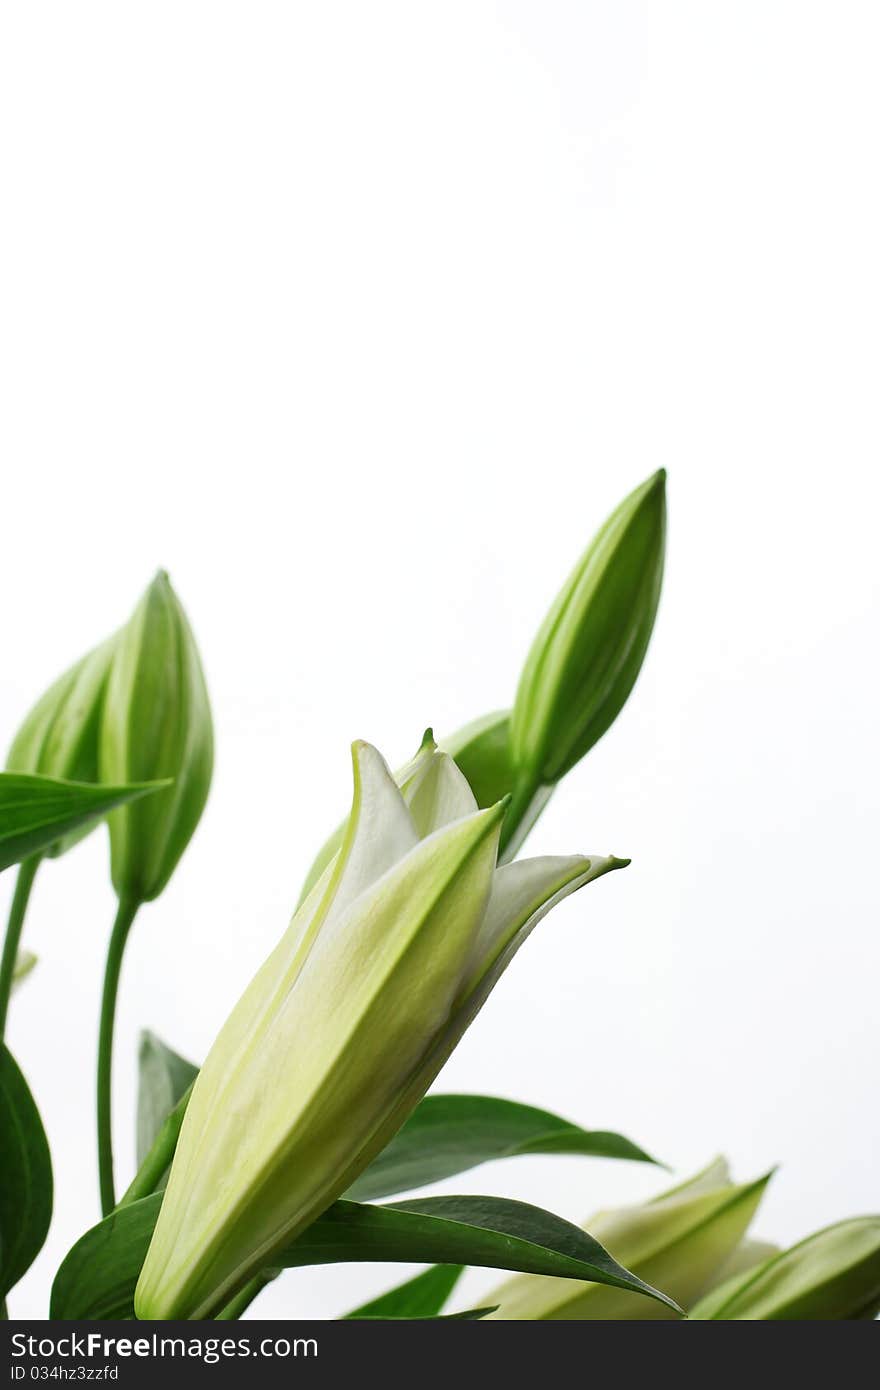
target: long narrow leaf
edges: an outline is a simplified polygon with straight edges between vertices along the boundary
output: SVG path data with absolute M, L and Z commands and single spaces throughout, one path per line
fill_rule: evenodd
M 544 1110 L 495 1097 L 451 1094 L 426 1096 L 400 1131 L 345 1194 L 351 1200 L 366 1201 L 420 1188 L 463 1172 L 488 1161 L 525 1154 L 572 1154 L 654 1162 L 650 1155 L 623 1136 L 608 1131 L 589 1131 Z
M 199 1069 L 179 1055 L 148 1030 L 141 1034 L 138 1062 L 139 1079 L 137 1107 L 137 1161 L 139 1165 L 143 1162 L 168 1116 L 193 1082 Z
M 16 773 L 0 773 L 0 871 L 46 850 L 65 835 L 103 817 L 113 808 L 167 786 L 165 781 L 120 787 L 64 781 Z
M 406 1318 L 435 1317 L 440 1314 L 463 1271 L 463 1265 L 437 1265 L 403 1283 L 347 1314 L 347 1319 L 384 1318 Z
M 272 1263 L 289 1267 L 348 1261 L 387 1261 L 459 1263 L 586 1280 L 642 1293 L 680 1311 L 674 1302 L 624 1269 L 587 1233 L 551 1213 L 525 1203 L 484 1196 L 457 1196 L 378 1206 L 338 1200 Z
M 467 1264 L 552 1275 L 599 1282 L 648 1295 L 680 1311 L 672 1301 L 622 1268 L 596 1241 L 575 1226 L 541 1209 L 522 1203 L 487 1197 L 463 1196 L 378 1207 L 341 1200 L 329 1208 L 300 1238 L 271 1261 L 273 1267 L 361 1261 Z M 117 1210 L 78 1240 L 61 1265 L 53 1286 L 50 1317 L 67 1319 L 133 1318 L 134 1291 L 163 1198 L 156 1193 Z
M 157 1193 L 117 1209 L 81 1237 L 67 1254 L 56 1275 L 51 1293 L 50 1318 L 74 1320 L 87 1319 L 129 1319 L 134 1317 L 134 1292 L 158 1216 L 162 1195 Z

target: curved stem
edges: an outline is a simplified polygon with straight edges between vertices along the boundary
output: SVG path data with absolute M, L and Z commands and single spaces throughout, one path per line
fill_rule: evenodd
M 122 960 L 129 931 L 140 905 L 137 901 L 121 899 L 111 933 L 106 962 L 100 1019 L 97 1066 L 97 1124 L 99 1176 L 102 1214 L 107 1216 L 115 1205 L 112 1140 L 112 1104 L 111 1095 L 113 1038 L 117 997 Z
M 10 910 L 0 966 L 0 1040 L 4 1037 L 7 1013 L 13 982 L 19 944 L 30 894 L 40 861 L 40 855 L 34 855 L 19 866 L 15 890 Z

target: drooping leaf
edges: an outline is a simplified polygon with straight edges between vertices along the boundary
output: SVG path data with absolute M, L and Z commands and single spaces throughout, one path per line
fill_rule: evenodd
M 573 1154 L 655 1162 L 646 1152 L 622 1136 L 606 1131 L 589 1131 L 538 1108 L 486 1095 L 431 1095 L 422 1100 L 405 1125 L 345 1194 L 351 1200 L 368 1201 L 425 1186 L 495 1159 L 527 1154 Z
M 553 1275 L 599 1282 L 645 1294 L 679 1310 L 667 1297 L 627 1272 L 591 1237 L 573 1225 L 539 1208 L 501 1198 L 464 1196 L 382 1206 L 340 1201 L 334 1204 L 289 1247 L 271 1259 L 273 1268 L 356 1261 L 468 1264 Z M 134 1292 L 162 1200 L 161 1194 L 154 1194 L 118 1209 L 78 1240 L 61 1265 L 53 1286 L 50 1317 L 69 1319 L 133 1318 Z
M 158 1216 L 162 1195 L 158 1193 L 117 1209 L 84 1234 L 69 1251 L 55 1276 L 50 1303 L 50 1318 L 71 1320 L 90 1319 L 130 1319 L 134 1317 L 134 1292 Z
M 123 787 L 60 781 L 48 778 L 15 773 L 0 773 L 0 870 L 46 850 L 66 834 L 103 817 L 113 808 L 167 786 L 167 782 L 132 785 Z
M 520 1202 L 484 1196 L 455 1196 L 378 1206 L 338 1200 L 285 1250 L 273 1258 L 273 1264 L 290 1267 L 352 1261 L 401 1261 L 417 1263 L 460 1263 L 587 1280 L 642 1293 L 680 1311 L 672 1301 L 621 1267 L 602 1246 L 581 1229 L 545 1210 Z
M 139 1166 L 143 1162 L 166 1119 L 197 1076 L 198 1068 L 167 1046 L 153 1033 L 145 1030 L 141 1036 L 139 1051 L 139 1080 L 137 1110 L 137 1161 Z
M 28 1269 L 43 1245 L 51 1219 L 53 1194 L 52 1168 L 48 1144 L 39 1113 L 26 1081 L 7 1047 L 0 1043 L 0 1298 L 4 1297 Z
M 440 1314 L 463 1271 L 463 1265 L 436 1265 L 354 1310 L 345 1316 L 349 1319 L 384 1318 L 430 1318 Z

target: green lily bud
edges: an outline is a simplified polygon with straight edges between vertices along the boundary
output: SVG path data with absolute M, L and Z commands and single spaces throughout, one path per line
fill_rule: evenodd
M 718 1158 L 696 1177 L 644 1204 L 598 1212 L 587 1224 L 591 1233 L 641 1279 L 651 1279 L 685 1309 L 703 1293 L 736 1252 L 763 1196 L 769 1177 L 743 1185 L 732 1184 L 726 1162 Z M 628 1292 L 594 1284 L 576 1284 L 564 1279 L 519 1274 L 484 1299 L 487 1305 L 499 1305 L 491 1317 L 504 1320 L 634 1320 L 670 1316 L 669 1311 L 632 1297 Z
M 641 668 L 653 628 L 662 582 L 666 529 L 665 473 L 662 469 L 628 496 L 606 521 L 571 574 L 537 634 L 522 673 L 512 715 L 509 746 L 518 781 L 510 816 L 530 826 L 534 818 L 527 809 L 532 798 L 561 779 L 606 732 L 626 702 Z
M 135 1303 L 141 1318 L 197 1318 L 211 1315 L 352 1184 L 412 1112 L 525 937 L 555 902 L 623 861 L 546 857 L 495 868 L 503 802 L 482 812 L 454 761 L 426 740 L 399 787 L 375 748 L 360 742 L 353 747 L 354 798 L 343 844 L 227 1020 L 194 1084 L 154 1236 L 139 1280 Z
M 169 789 L 119 808 L 109 816 L 112 879 L 120 900 L 147 902 L 161 894 L 195 829 L 207 799 L 213 766 L 213 733 L 209 702 L 197 647 L 184 611 L 166 574 L 159 572 L 114 644 L 99 739 L 99 768 L 101 780 L 111 782 L 174 780 Z
M 843 1221 L 813 1234 L 788 1250 L 777 1252 L 746 1273 L 729 1278 L 697 1303 L 689 1314 L 695 1320 L 845 1320 L 874 1319 L 880 1310 L 880 1215 Z
M 112 637 L 93 650 L 58 679 L 40 699 L 26 718 L 14 740 L 7 759 L 7 770 L 16 772 L 82 782 L 99 782 L 98 749 L 100 724 L 108 676 L 116 639 Z M 54 858 L 95 828 L 94 824 L 61 838 L 47 853 Z

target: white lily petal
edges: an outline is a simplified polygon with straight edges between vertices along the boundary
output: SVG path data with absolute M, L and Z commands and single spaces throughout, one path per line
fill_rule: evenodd
M 294 915 L 284 935 L 254 976 L 227 1018 L 223 1030 L 227 1062 L 225 1070 L 207 1071 L 204 1067 L 200 1075 L 200 1093 L 206 1114 L 212 1113 L 221 1102 L 221 1093 L 230 1075 L 241 1062 L 248 1045 L 256 1034 L 261 1022 L 275 1006 L 280 992 L 288 988 L 302 968 L 316 934 L 312 929 L 323 906 L 334 867 L 331 861 Z M 191 1152 L 187 1162 L 185 1149 L 179 1149 L 180 1156 L 181 1184 L 185 1183 L 196 1162 L 197 1153 Z
M 516 951 L 547 911 L 569 893 L 614 869 L 625 866 L 629 861 L 608 857 L 599 857 L 589 860 L 576 856 L 535 861 L 520 861 L 520 866 L 536 862 L 555 866 L 544 878 L 543 888 L 533 880 L 534 897 L 528 900 L 525 890 L 518 904 L 520 915 L 511 921 L 505 917 L 510 929 L 506 932 L 495 933 L 498 952 L 488 965 L 476 941 L 462 979 L 462 985 L 449 1019 L 437 1034 L 400 1091 L 396 1106 L 388 1113 L 385 1123 L 385 1142 L 395 1134 L 415 1103 L 427 1090 L 488 998 L 495 984 Z M 510 885 L 503 890 L 509 911 L 514 911 L 514 888 L 519 876 L 510 878 Z M 493 887 L 500 874 L 517 866 L 511 865 L 496 871 Z M 538 903 L 542 891 L 551 893 L 549 897 Z M 482 927 L 477 939 L 483 943 Z
M 337 918 L 364 892 L 418 844 L 419 837 L 400 791 L 383 758 L 371 744 L 361 741 L 353 745 L 354 796 L 351 814 L 330 890 L 332 902 L 328 904 L 328 915 Z
M 495 875 L 489 906 L 478 937 L 465 981 L 462 999 L 471 994 L 487 975 L 494 982 L 522 943 L 542 918 L 561 900 L 601 874 L 623 862 L 600 857 L 590 859 L 583 856 L 547 856 L 518 861 L 500 866 Z
M 453 822 L 477 811 L 478 806 L 468 783 L 452 758 L 435 747 L 430 760 L 422 774 L 404 789 L 404 795 L 419 834 L 424 837 Z
M 729 1161 L 724 1155 L 717 1155 L 707 1166 L 689 1179 L 673 1187 L 663 1191 L 650 1200 L 651 1204 L 665 1202 L 673 1198 L 698 1196 L 724 1186 L 731 1186 L 733 1182 Z
M 397 769 L 393 772 L 394 779 L 404 796 L 405 800 L 409 801 L 408 794 L 412 788 L 416 787 L 424 774 L 429 767 L 437 748 L 432 729 L 427 728 L 423 736 L 422 741 L 415 755 L 404 766 Z
M 394 780 L 403 793 L 406 801 L 409 792 L 416 787 L 430 765 L 432 756 L 436 749 L 432 732 L 428 729 L 416 754 L 411 760 L 393 774 Z M 326 841 L 313 862 L 301 891 L 297 906 L 302 905 L 323 872 L 336 859 L 345 840 L 349 822 L 347 817 Z

